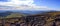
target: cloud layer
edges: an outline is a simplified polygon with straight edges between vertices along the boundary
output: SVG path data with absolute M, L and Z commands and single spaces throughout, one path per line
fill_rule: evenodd
M 0 5 L 5 5 L 10 6 L 21 5 L 32 5 L 34 1 L 35 0 L 12 0 L 9 2 L 0 2 Z
M 34 3 L 34 0 L 12 0 L 9 2 L 0 2 L 0 5 L 7 6 L 12 6 L 10 7 L 0 7 L 0 10 L 49 10 L 51 9 L 46 6 L 37 6 L 36 4 L 32 4 Z

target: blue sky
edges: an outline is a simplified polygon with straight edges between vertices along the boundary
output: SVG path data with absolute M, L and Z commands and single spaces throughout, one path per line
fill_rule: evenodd
M 47 6 L 51 8 L 53 8 L 60 9 L 60 0 L 35 0 L 35 3 L 38 5 L 43 6 Z
M 60 0 L 34 0 L 34 4 L 38 5 L 39 6 L 46 6 L 53 9 L 53 8 L 59 10 L 60 10 Z M 10 0 L 0 0 L 0 2 L 8 2 Z
M 8 2 L 8 0 L 0 0 L 2 2 Z

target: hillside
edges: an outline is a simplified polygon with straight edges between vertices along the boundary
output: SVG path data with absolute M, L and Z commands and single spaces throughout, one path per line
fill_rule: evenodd
M 45 25 L 45 26 L 49 26 L 53 25 L 53 21 L 54 23 L 56 19 L 60 19 L 60 11 L 55 11 L 57 12 L 48 12 L 41 14 L 35 15 L 33 16 L 38 16 L 45 17 L 46 24 Z
M 12 21 L 12 22 L 15 22 L 16 21 L 16 19 L 19 19 L 17 21 L 22 23 L 23 22 L 23 23 L 26 23 L 25 25 L 28 25 L 28 26 L 30 25 L 31 26 L 31 25 L 34 26 L 35 24 L 38 26 L 39 25 L 39 26 L 51 26 L 55 20 L 55 19 L 60 19 L 59 15 L 60 16 L 60 11 L 55 11 L 55 12 L 44 12 L 39 14 L 35 14 L 35 15 L 25 15 L 25 14 L 17 13 L 15 12 L 15 13 L 12 13 L 10 15 L 8 15 L 2 18 L 2 19 L 6 20 L 8 23 L 10 19 L 10 23 Z M 14 20 L 13 19 L 14 19 Z M 8 21 L 7 20 L 8 20 Z
M 0 15 L 0 19 L 11 18 L 16 17 L 20 17 L 25 16 L 27 15 L 17 12 L 8 11 L 4 12 L 1 12 Z

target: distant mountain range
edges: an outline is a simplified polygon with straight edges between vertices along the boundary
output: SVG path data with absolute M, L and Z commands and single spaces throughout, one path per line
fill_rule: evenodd
M 36 11 L 24 10 L 0 10 L 0 16 L 6 16 L 11 14 L 12 13 L 19 13 L 27 15 L 31 15 L 38 14 L 42 14 L 48 12 L 58 12 L 54 10 L 42 10 Z M 13 8 L 15 7 L 7 6 L 1 6 L 0 4 L 0 8 L 5 8 L 3 7 L 7 8 L 5 7 L 9 8 Z
M 56 11 L 19 11 L 21 10 L 17 11 L 19 10 L 12 11 L 0 10 L 0 16 L 3 16 L 1 17 L 9 15 L 13 13 L 20 13 L 26 15 L 31 15 L 38 14 L 42 14 L 48 12 L 58 12 Z

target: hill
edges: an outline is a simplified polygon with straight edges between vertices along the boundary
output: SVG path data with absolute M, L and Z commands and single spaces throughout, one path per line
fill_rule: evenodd
M 27 24 L 27 25 L 35 25 L 38 26 L 37 24 L 39 24 L 39 26 L 43 26 L 44 25 L 44 26 L 51 26 L 52 24 L 55 21 L 55 19 L 60 19 L 60 11 L 49 11 L 49 12 L 42 12 L 42 13 L 34 14 L 34 15 L 26 15 L 22 13 L 22 14 L 20 12 L 12 12 L 11 11 L 10 12 L 8 11 L 8 12 L 3 12 L 11 15 L 8 15 L 2 18 L 2 19 L 4 19 L 4 20 L 7 19 L 9 21 L 8 19 L 12 19 L 11 21 L 14 19 L 14 21 L 13 22 L 15 22 L 16 19 L 16 17 L 18 20 L 17 21 L 22 23 L 23 22 L 23 23 L 27 23 L 25 25 Z M 14 18 L 12 19 L 12 18 Z M 22 21 L 22 22 L 21 22 Z
M 0 12 L 0 18 L 5 18 L 3 19 L 7 18 L 11 18 L 15 17 L 26 16 L 26 15 L 18 12 L 6 11 L 4 12 Z

